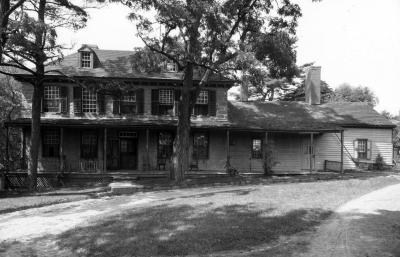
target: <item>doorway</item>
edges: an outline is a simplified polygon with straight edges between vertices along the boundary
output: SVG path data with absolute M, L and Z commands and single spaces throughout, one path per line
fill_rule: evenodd
M 137 138 L 120 138 L 120 165 L 120 169 L 127 169 L 136 170 L 137 168 Z

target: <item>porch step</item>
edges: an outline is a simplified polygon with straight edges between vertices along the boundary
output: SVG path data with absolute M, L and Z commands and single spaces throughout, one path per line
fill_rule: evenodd
M 134 193 L 143 189 L 143 187 L 142 185 L 138 185 L 129 181 L 122 181 L 118 182 L 114 182 L 109 184 L 110 189 L 112 194 L 129 194 Z

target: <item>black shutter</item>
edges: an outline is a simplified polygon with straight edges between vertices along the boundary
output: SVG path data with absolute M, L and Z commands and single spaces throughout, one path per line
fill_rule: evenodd
M 137 114 L 141 115 L 142 114 L 144 113 L 144 90 L 142 87 L 141 89 L 137 89 L 136 92 L 136 98 L 137 110 Z
M 116 96 L 114 96 L 113 99 L 113 114 L 118 115 L 116 114 L 120 114 L 120 97 Z
M 154 115 L 158 115 L 159 113 L 159 90 L 157 89 L 152 89 L 151 94 L 152 103 L 151 108 L 151 114 Z
M 216 116 L 216 91 L 210 90 L 208 92 L 209 101 L 208 104 L 208 115 L 211 116 Z
M 74 113 L 77 114 L 82 114 L 82 88 L 80 87 L 75 87 L 73 88 L 74 106 Z
M 68 87 L 66 86 L 61 86 L 60 89 L 60 97 L 61 113 L 64 114 L 68 114 L 69 107 L 68 100 Z
M 106 106 L 105 99 L 105 95 L 102 93 L 97 93 L 97 97 L 98 111 L 99 114 L 104 115 L 105 113 Z

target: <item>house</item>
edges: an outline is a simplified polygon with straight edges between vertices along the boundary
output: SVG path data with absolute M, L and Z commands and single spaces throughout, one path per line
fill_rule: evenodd
M 132 67 L 133 52 L 127 51 L 102 50 L 92 45 L 83 45 L 77 52 L 66 57 L 61 63 L 47 68 L 59 71 L 48 73 L 42 101 L 41 132 L 41 142 L 39 158 L 39 170 L 46 172 L 74 172 L 104 174 L 139 174 L 143 175 L 166 174 L 171 166 L 172 145 L 177 123 L 177 110 L 183 74 L 170 64 L 166 65 L 166 70 L 158 73 L 138 73 Z M 392 134 L 393 124 L 364 103 L 332 103 L 320 104 L 320 67 L 313 67 L 309 72 L 306 82 L 306 102 L 267 102 L 263 103 L 228 101 L 227 92 L 233 85 L 232 81 L 214 74 L 198 96 L 191 120 L 191 172 L 225 172 L 227 164 L 241 172 L 264 173 L 263 154 L 270 154 L 273 161 L 272 171 L 276 173 L 301 173 L 327 169 L 338 170 L 355 168 L 360 163 L 373 163 L 378 154 L 382 155 L 386 163 L 390 165 L 393 157 Z M 17 118 L 9 126 L 22 128 L 24 160 L 29 156 L 31 86 L 27 83 L 33 78 L 24 73 L 17 78 L 22 84 L 26 110 Z M 201 78 L 195 75 L 195 84 Z

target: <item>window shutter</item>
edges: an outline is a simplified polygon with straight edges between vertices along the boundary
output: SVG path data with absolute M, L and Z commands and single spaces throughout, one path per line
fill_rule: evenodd
M 209 101 L 208 105 L 208 112 L 209 116 L 216 116 L 216 91 L 210 90 L 208 92 Z
M 105 114 L 105 108 L 106 110 L 105 101 L 105 95 L 101 93 L 97 93 L 97 101 L 98 109 L 98 113 L 102 115 Z
M 75 87 L 73 88 L 74 106 L 74 113 L 77 114 L 82 114 L 82 88 L 80 87 Z
M 372 155 L 372 144 L 371 140 L 368 140 L 367 143 L 367 159 L 370 160 Z
M 358 140 L 354 140 L 353 142 L 354 150 L 354 158 L 357 159 L 358 159 Z
M 113 99 L 113 114 L 117 115 L 120 114 L 120 97 L 116 96 L 114 96 Z
M 66 86 L 61 86 L 60 89 L 60 95 L 61 113 L 64 114 L 68 114 L 69 105 L 68 102 L 68 87 Z
M 151 94 L 152 103 L 151 108 L 151 114 L 154 115 L 158 115 L 159 111 L 158 112 L 159 107 L 158 109 L 159 103 L 159 90 L 157 89 L 152 89 Z
M 144 113 L 144 90 L 142 87 L 141 89 L 137 89 L 135 93 L 136 93 L 136 98 L 137 110 L 137 114 L 141 115 L 142 114 Z

